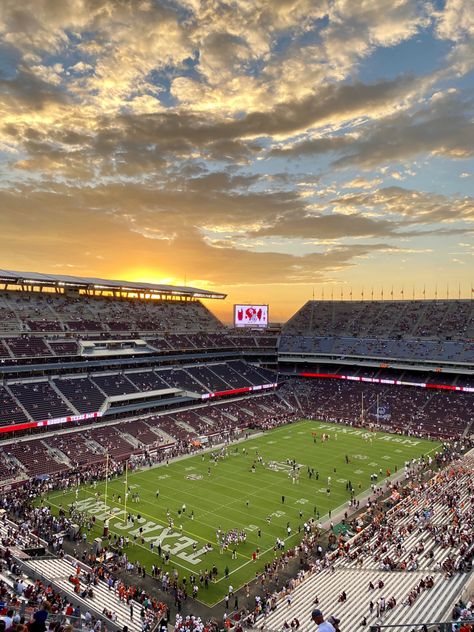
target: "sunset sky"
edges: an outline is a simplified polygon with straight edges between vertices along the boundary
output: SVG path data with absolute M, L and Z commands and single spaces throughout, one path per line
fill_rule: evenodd
M 390 296 L 392 285 L 395 298 L 435 294 L 470 297 L 474 276 L 474 0 L 102 0 L 0 0 L 0 268 L 194 285 L 228 293 L 227 301 L 208 305 L 223 319 L 230 319 L 234 301 L 270 303 L 270 320 L 285 320 L 310 297 L 352 297 Z

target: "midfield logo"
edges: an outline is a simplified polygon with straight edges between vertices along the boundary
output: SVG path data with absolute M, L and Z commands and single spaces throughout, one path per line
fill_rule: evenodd
M 267 468 L 273 470 L 271 471 L 276 471 L 288 473 L 294 470 L 293 465 L 286 462 L 269 461 L 266 466 Z M 296 469 L 305 467 L 303 466 L 305 465 L 297 463 L 295 467 Z

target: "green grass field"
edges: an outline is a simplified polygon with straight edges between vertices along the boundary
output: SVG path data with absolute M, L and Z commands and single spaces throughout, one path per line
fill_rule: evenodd
M 209 452 L 150 469 L 128 473 L 130 492 L 127 501 L 127 513 L 142 517 L 133 524 L 127 521 L 124 509 L 124 477 L 114 478 L 107 485 L 107 508 L 104 503 L 106 483 L 81 488 L 76 496 L 75 491 L 50 493 L 46 501 L 57 511 L 75 501 L 82 512 L 96 516 L 96 524 L 88 534 L 89 541 L 102 534 L 103 521 L 112 509 L 115 513 L 109 522 L 111 533 L 128 537 L 127 556 L 132 560 L 138 560 L 150 571 L 152 563 L 164 567 L 157 551 L 158 544 L 170 552 L 169 571 L 177 569 L 181 577 L 199 574 L 215 565 L 218 570 L 218 580 L 199 590 L 198 599 L 211 606 L 223 598 L 231 583 L 235 590 L 251 580 L 274 555 L 273 547 L 277 538 L 284 539 L 286 547 L 294 545 L 303 536 L 297 532 L 305 520 L 319 515 L 322 521 L 330 509 L 334 511 L 347 503 L 350 497 L 345 484 L 350 480 L 358 495 L 370 487 L 370 475 L 382 469 L 384 478 L 388 467 L 393 474 L 396 466 L 400 469 L 408 459 L 435 452 L 440 444 L 425 440 L 381 433 L 371 433 L 339 425 L 308 421 L 301 422 L 276 429 L 228 448 L 228 456 L 214 463 Z M 234 529 L 246 531 L 247 540 L 221 553 L 215 536 L 219 527 L 224 533 Z M 300 477 L 298 483 L 293 483 L 287 459 L 294 459 L 300 467 Z M 256 463 L 256 472 L 251 472 L 257 450 L 264 463 Z M 320 440 L 322 432 L 329 433 L 331 439 L 323 444 Z M 308 476 L 308 466 L 319 473 L 319 478 Z M 259 547 L 260 558 L 254 562 L 251 555 Z M 139 492 L 139 503 L 132 502 L 131 496 Z M 204 552 L 204 545 L 212 544 L 212 551 Z M 167 511 L 171 514 L 173 525 L 169 526 Z M 292 529 L 291 537 L 287 536 L 287 523 Z M 177 514 L 185 503 L 186 513 Z M 232 548 L 236 550 L 236 559 L 232 559 Z M 326 492 L 331 476 L 330 495 Z M 319 434 L 315 444 L 312 432 Z M 227 566 L 230 577 L 225 577 L 224 571 Z

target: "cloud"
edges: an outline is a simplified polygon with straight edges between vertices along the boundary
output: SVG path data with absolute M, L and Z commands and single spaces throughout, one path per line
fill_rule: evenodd
M 355 165 L 369 169 L 391 162 L 397 162 L 423 154 L 430 154 L 452 158 L 466 158 L 474 154 L 474 131 L 470 114 L 471 104 L 458 101 L 455 96 L 448 95 L 430 107 L 424 107 L 413 112 L 405 112 L 375 123 L 352 144 L 348 153 L 334 161 L 334 165 L 340 167 Z
M 343 186 L 344 189 L 351 188 L 372 189 L 380 184 L 384 181 L 380 178 L 374 178 L 370 180 L 362 177 L 358 177 L 346 183 Z
M 437 23 L 436 30 L 439 37 L 443 39 L 448 39 L 456 42 L 464 39 L 470 36 L 474 35 L 474 12 L 471 0 L 446 0 L 444 10 L 437 13 Z
M 139 167 L 144 164 L 161 166 L 163 159 L 170 157 L 176 159 L 193 157 L 198 152 L 207 152 L 210 159 L 244 162 L 249 160 L 262 150 L 259 146 L 248 140 L 257 137 L 274 136 L 283 137 L 315 125 L 321 125 L 329 120 L 333 121 L 351 119 L 368 110 L 375 116 L 403 95 L 411 94 L 418 82 L 409 78 L 402 77 L 391 81 L 386 81 L 368 85 L 360 83 L 344 86 L 329 86 L 317 95 L 312 95 L 302 100 L 280 104 L 268 111 L 250 113 L 238 119 L 213 120 L 191 111 L 169 111 L 150 114 L 126 114 L 96 119 L 92 129 L 82 129 L 82 138 L 78 138 L 82 121 L 80 117 L 70 122 L 74 125 L 74 130 L 67 130 L 67 121 L 59 127 L 38 132 L 50 137 L 43 146 L 47 153 L 50 140 L 57 141 L 55 152 L 61 151 L 62 137 L 72 132 L 82 144 L 82 154 L 94 153 L 103 160 L 118 159 L 117 167 L 121 163 L 129 165 L 136 159 Z M 280 155 L 299 152 L 310 153 L 339 149 L 353 143 L 353 139 L 343 138 L 339 139 L 321 139 L 310 142 L 307 150 L 304 145 L 288 152 L 281 150 Z M 15 130 L 21 129 L 21 124 L 16 123 Z M 77 154 L 78 160 L 85 157 Z
M 363 216 L 358 213 L 347 215 L 335 213 L 328 215 L 307 215 L 292 213 L 287 216 L 279 218 L 273 225 L 261 228 L 253 233 L 257 236 L 277 235 L 288 238 L 301 237 L 321 240 L 332 239 L 338 239 L 344 237 L 384 237 L 393 236 L 396 232 L 396 228 L 391 222 L 384 220 L 378 220 Z
M 350 135 L 345 135 L 341 136 L 330 136 L 315 138 L 297 142 L 286 146 L 273 148 L 269 153 L 270 156 L 288 158 L 323 154 L 331 152 L 339 152 L 351 146 L 354 141 L 354 137 Z
M 451 223 L 458 221 L 474 222 L 474 198 L 469 196 L 459 197 L 447 196 L 439 194 L 416 191 L 397 186 L 392 187 L 386 187 L 370 193 L 350 194 L 339 196 L 332 201 L 340 208 L 345 207 L 353 212 L 359 212 L 363 210 L 367 212 L 376 212 L 387 218 L 391 217 L 394 222 L 400 217 L 405 224 L 413 225 L 420 224 Z
M 388 115 L 357 128 L 357 132 L 333 135 L 299 141 L 287 146 L 273 148 L 270 152 L 271 157 L 298 157 L 336 152 L 343 155 L 332 162 L 335 167 L 346 167 L 354 165 L 368 169 L 379 167 L 384 164 L 402 161 L 423 154 L 430 154 L 454 159 L 472 157 L 474 150 L 474 130 L 471 119 L 472 113 L 472 103 L 468 101 L 461 101 L 458 95 L 449 92 L 443 95 L 436 95 L 428 102 L 414 110 L 410 110 Z
M 3 210 L 0 220 L 0 229 L 5 240 L 4 259 L 35 269 L 47 270 L 63 260 L 67 265 L 87 265 L 84 274 L 93 272 L 95 263 L 83 258 L 84 249 L 93 254 L 100 254 L 104 259 L 103 269 L 115 264 L 117 251 L 121 252 L 121 266 L 128 270 L 139 264 L 144 267 L 160 269 L 167 275 L 173 270 L 172 276 L 181 276 L 199 266 L 199 276 L 216 285 L 250 283 L 305 283 L 324 278 L 325 273 L 353 266 L 358 258 L 383 250 L 394 250 L 393 246 L 382 243 L 327 247 L 324 252 L 301 256 L 273 253 L 257 253 L 233 247 L 214 247 L 204 241 L 197 230 L 187 226 L 185 217 L 182 224 L 173 222 L 167 213 L 161 227 L 161 233 L 157 233 L 157 226 L 147 226 L 145 221 L 146 213 L 141 212 L 127 218 L 108 212 L 113 199 L 103 200 L 101 208 L 96 208 L 102 196 L 90 196 L 90 200 L 81 192 L 58 188 L 55 194 L 30 190 L 25 202 L 25 191 L 0 191 L 0 204 Z M 37 245 L 34 252 L 24 248 L 32 229 L 36 233 Z M 133 204 L 133 195 L 130 191 L 130 200 L 122 200 L 122 210 Z M 48 208 L 48 215 L 34 211 L 40 208 Z M 175 228 L 177 234 L 172 236 L 166 226 Z M 169 237 L 175 237 L 171 245 L 167 245 Z
M 9 78 L 0 75 L 0 98 L 3 103 L 18 112 L 18 109 L 41 110 L 49 103 L 64 104 L 68 102 L 68 98 L 64 91 L 59 88 L 57 80 L 48 81 L 36 74 L 30 69 L 25 66 L 20 66 L 13 77 Z
M 199 277 L 215 284 L 311 283 L 367 262 L 410 249 L 427 252 L 436 236 L 468 234 L 472 225 L 472 198 L 454 195 L 450 161 L 471 158 L 474 145 L 472 122 L 473 103 L 466 82 L 457 80 L 473 63 L 471 4 L 468 0 L 448 0 L 440 10 L 427 1 L 397 0 L 253 0 L 171 0 L 73 0 L 68 3 L 45 0 L 6 0 L 0 3 L 0 157 L 2 164 L 0 193 L 2 254 L 12 268 L 52 269 L 60 260 L 65 267 L 101 265 L 102 275 L 123 276 L 121 268 L 160 269 L 160 278 L 182 276 L 199 265 Z M 424 44 L 415 64 L 402 46 L 420 35 Z M 409 180 L 413 188 L 391 187 L 398 175 Z M 440 178 L 426 176 L 435 160 Z M 472 170 L 458 162 L 460 178 Z

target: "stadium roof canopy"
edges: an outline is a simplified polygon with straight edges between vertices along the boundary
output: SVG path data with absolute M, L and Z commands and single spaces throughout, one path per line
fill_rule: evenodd
M 154 294 L 181 297 L 209 299 L 224 299 L 226 294 L 211 291 L 192 287 L 167 285 L 119 280 L 111 280 L 89 277 L 81 277 L 65 275 L 43 274 L 39 273 L 4 270 L 0 269 L 0 282 L 7 285 L 51 287 L 55 288 L 100 291 Z

